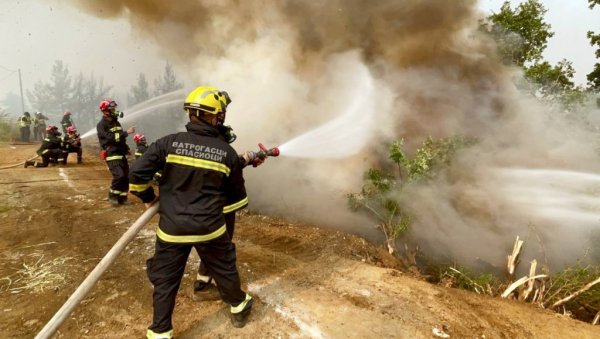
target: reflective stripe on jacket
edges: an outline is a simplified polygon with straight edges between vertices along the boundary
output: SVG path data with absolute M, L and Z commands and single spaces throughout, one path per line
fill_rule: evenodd
M 162 177 L 159 189 L 161 202 L 159 211 L 160 215 L 159 229 L 156 235 L 163 241 L 173 243 L 191 243 L 211 240 L 226 233 L 223 213 L 227 204 L 230 211 L 243 208 L 248 204 L 242 172 L 242 165 L 237 154 L 233 148 L 218 137 L 217 129 L 207 124 L 190 124 L 186 126 L 188 131 L 163 137 L 150 145 L 144 155 L 135 162 L 130 173 L 130 192 L 145 202 L 154 201 L 155 194 L 150 182 L 157 171 L 162 170 Z
M 100 145 L 102 149 L 107 151 L 107 156 L 127 155 L 129 148 L 126 142 L 126 140 L 128 133 L 122 129 L 121 125 L 117 119 L 108 119 L 103 117 L 97 125 L 97 134 Z

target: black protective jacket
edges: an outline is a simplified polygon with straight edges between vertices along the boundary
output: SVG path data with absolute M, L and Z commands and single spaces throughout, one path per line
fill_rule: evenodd
M 151 144 L 142 157 L 136 160 L 130 173 L 130 192 L 138 197 L 144 202 L 154 201 L 155 195 L 150 182 L 157 171 L 163 170 L 161 182 L 159 187 L 160 197 L 160 220 L 157 235 L 162 241 L 174 243 L 193 243 L 211 240 L 225 233 L 224 212 L 233 212 L 246 206 L 248 202 L 242 172 L 242 165 L 235 150 L 220 138 L 217 128 L 204 123 L 189 123 L 186 127 L 188 131 L 169 135 L 162 138 Z
M 81 146 L 81 141 L 79 133 L 75 133 L 73 134 L 69 134 L 65 135 L 64 140 L 64 148 L 68 150 L 73 149 L 80 148 Z
M 105 117 L 103 117 L 97 125 L 97 134 L 100 145 L 102 149 L 107 151 L 107 157 L 116 156 L 120 155 L 124 156 L 128 154 L 129 150 L 126 140 L 128 133 L 124 131 L 117 119 L 110 118 L 110 120 Z
M 147 151 L 148 147 L 149 146 L 145 145 L 138 144 L 134 154 L 136 159 L 140 157 Z
M 37 155 L 56 154 L 60 153 L 63 145 L 63 140 L 58 136 L 54 134 L 47 134 L 45 138 L 44 138 L 40 147 L 37 151 Z

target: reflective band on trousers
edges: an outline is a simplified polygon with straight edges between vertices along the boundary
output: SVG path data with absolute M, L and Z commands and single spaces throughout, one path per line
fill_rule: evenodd
M 248 303 L 252 298 L 249 294 L 246 294 L 246 297 L 244 301 L 237 306 L 231 306 L 230 312 L 234 314 L 242 312 Z
M 147 184 L 130 184 L 129 187 L 129 191 L 142 192 L 146 190 L 150 187 L 150 183 L 145 183 Z
M 109 193 L 116 195 L 124 196 L 128 196 L 126 195 L 129 193 L 121 191 L 117 190 L 109 189 Z
M 166 161 L 168 163 L 172 163 L 200 168 L 210 169 L 221 172 L 228 176 L 229 176 L 230 172 L 230 168 L 223 164 L 218 162 L 190 157 L 177 155 L 173 154 L 168 154 Z
M 224 207 L 223 212 L 224 213 L 229 213 L 236 210 L 245 205 L 248 204 L 248 197 L 246 197 L 238 202 Z
M 117 156 L 111 156 L 106 158 L 106 161 L 119 160 L 123 159 L 124 156 L 120 155 L 115 155 Z
M 147 336 L 146 334 L 147 339 L 169 339 L 173 338 L 173 330 L 161 333 L 156 333 L 153 331 L 149 329 L 147 331 Z
M 166 242 L 171 243 L 194 243 L 210 241 L 219 237 L 226 233 L 226 226 L 224 225 L 219 228 L 213 232 L 205 235 L 172 235 L 168 234 L 163 231 L 158 226 L 156 233 L 158 238 Z

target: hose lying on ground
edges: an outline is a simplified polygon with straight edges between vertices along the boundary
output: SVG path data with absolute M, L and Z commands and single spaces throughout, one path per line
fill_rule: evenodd
M 53 334 L 57 331 L 60 326 L 67 318 L 74 309 L 83 299 L 102 275 L 117 258 L 117 257 L 133 239 L 142 228 L 157 212 L 160 204 L 156 203 L 142 214 L 136 221 L 121 237 L 96 266 L 93 270 L 79 286 L 76 290 L 54 316 L 50 320 L 38 334 L 34 339 L 42 339 L 51 338 Z
M 17 164 L 10 165 L 2 167 L 0 167 L 0 170 L 5 169 L 13 168 L 14 167 L 21 166 L 25 164 L 25 161 Z M 39 156 L 37 155 L 31 158 L 26 160 L 27 161 L 31 161 L 37 158 Z

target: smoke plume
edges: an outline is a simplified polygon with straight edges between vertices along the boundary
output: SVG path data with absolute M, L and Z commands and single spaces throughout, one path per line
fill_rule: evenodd
M 404 204 L 417 216 L 412 232 L 430 250 L 468 264 L 479 258 L 496 265 L 504 261 L 515 236 L 528 237 L 532 223 L 546 248 L 548 258 L 566 262 L 581 254 L 592 226 L 597 228 L 597 221 L 572 223 L 568 210 L 558 219 L 550 216 L 538 200 L 545 195 L 559 195 L 565 199 L 581 197 L 576 193 L 548 188 L 554 177 L 575 179 L 580 173 L 596 171 L 589 133 L 557 115 L 550 120 L 546 109 L 534 99 L 523 96 L 514 88 L 512 80 L 519 72 L 498 62 L 493 43 L 477 32 L 479 14 L 474 0 L 450 1 L 429 0 L 411 1 L 384 0 L 378 1 L 355 0 L 319 1 L 282 0 L 232 1 L 189 0 L 173 2 L 158 0 L 79 0 L 73 4 L 103 18 L 127 17 L 140 37 L 156 40 L 168 58 L 187 71 L 187 83 L 191 88 L 205 83 L 229 91 L 233 99 L 227 118 L 239 137 L 234 146 L 239 151 L 256 148 L 257 141 L 272 146 L 284 143 L 339 116 L 358 95 L 363 95 L 372 109 L 364 111 L 371 123 L 358 119 L 346 122 L 358 140 L 364 140 L 351 156 L 340 159 L 321 159 L 318 148 L 341 147 L 325 138 L 306 147 L 304 158 L 269 159 L 261 168 L 245 170 L 252 208 L 262 211 L 374 236 L 373 221 L 349 212 L 345 203 L 345 193 L 360 191 L 364 170 L 386 159 L 389 142 L 404 138 L 410 153 L 428 136 L 436 138 L 461 134 L 478 138 L 479 144 L 465 152 L 448 171 L 432 184 L 412 187 Z M 375 91 L 355 94 L 357 78 L 350 76 L 366 68 Z M 344 134 L 343 124 L 329 135 Z M 540 255 L 531 241 L 532 256 Z M 531 191 L 518 191 L 531 185 Z M 588 186 L 596 181 L 583 181 Z

